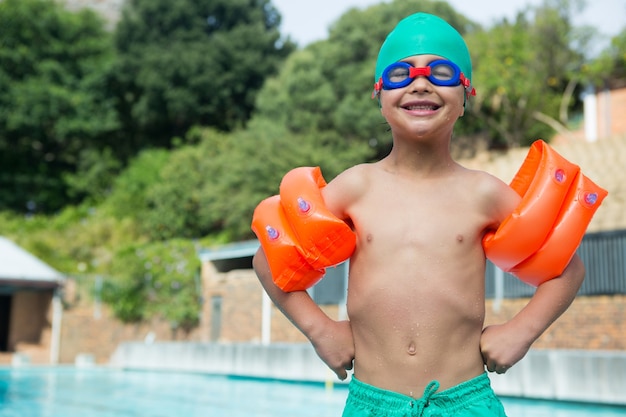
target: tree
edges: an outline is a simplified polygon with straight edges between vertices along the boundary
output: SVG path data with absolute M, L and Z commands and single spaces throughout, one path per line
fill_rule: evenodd
M 75 172 L 83 151 L 101 147 L 102 139 L 118 127 L 111 103 L 103 93 L 103 74 L 113 51 L 110 35 L 104 31 L 103 21 L 94 13 L 86 10 L 76 13 L 68 12 L 55 2 L 40 0 L 4 0 L 0 4 L 0 88 L 3 93 L 0 97 L 0 209 L 52 212 L 71 201 L 63 175 Z
M 193 245 L 190 241 L 172 240 L 163 242 L 130 245 L 119 249 L 113 258 L 109 276 L 104 281 L 102 296 L 104 301 L 111 305 L 115 315 L 124 322 L 141 322 L 153 317 L 160 318 L 169 322 L 173 331 L 180 329 L 188 332 L 198 324 L 201 304 L 201 290 L 198 276 L 200 264 Z
M 581 76 L 586 83 L 597 88 L 618 88 L 626 86 L 626 26 L 616 36 L 612 38 L 609 47 L 601 53 L 587 65 L 582 68 Z
M 371 151 L 367 143 L 356 143 L 344 142 L 342 146 L 327 146 L 331 141 L 325 133 L 313 132 L 306 134 L 291 134 L 282 126 L 269 119 L 256 118 L 251 121 L 248 129 L 231 134 L 229 151 L 220 153 L 213 158 L 205 159 L 209 164 L 205 183 L 199 194 L 203 217 L 210 219 L 213 226 L 218 228 L 213 233 L 220 231 L 232 240 L 239 240 L 253 237 L 250 224 L 255 206 L 263 199 L 273 194 L 277 194 L 281 178 L 290 170 L 298 166 L 320 166 L 325 176 L 329 180 L 351 165 L 363 161 Z
M 148 149 L 141 152 L 134 158 L 130 162 L 114 180 L 110 195 L 100 206 L 102 210 L 118 219 L 130 219 L 136 224 L 140 224 L 150 208 L 148 202 L 148 195 L 153 187 L 161 181 L 161 172 L 170 159 L 170 152 L 163 149 Z
M 472 52 L 475 70 L 475 84 L 478 94 L 471 108 L 472 117 L 481 118 L 487 123 L 487 132 L 493 147 L 512 147 L 527 145 L 538 138 L 550 139 L 554 129 L 566 132 L 565 120 L 561 120 L 562 107 L 571 105 L 573 87 L 568 87 L 575 68 L 583 63 L 583 56 L 570 48 L 574 32 L 570 20 L 571 6 L 567 1 L 547 2 L 531 11 L 520 12 L 514 24 L 504 20 L 489 30 L 478 32 L 467 38 Z M 534 21 L 530 18 L 533 11 Z
M 116 29 L 116 43 L 120 58 L 111 72 L 111 85 L 116 98 L 124 135 L 118 138 L 119 148 L 130 154 L 135 150 L 151 146 L 170 146 L 172 137 L 184 137 L 187 130 L 193 125 L 210 126 L 225 131 L 244 125 L 251 115 L 256 96 L 266 77 L 274 74 L 282 61 L 293 49 L 293 44 L 282 40 L 278 28 L 280 16 L 267 0 L 130 0 L 123 11 L 123 16 Z
M 612 39 L 611 46 L 608 53 L 615 57 L 611 75 L 612 80 L 621 80 L 621 85 L 626 84 L 626 25 L 619 34 Z M 620 84 L 617 81 L 616 84 Z

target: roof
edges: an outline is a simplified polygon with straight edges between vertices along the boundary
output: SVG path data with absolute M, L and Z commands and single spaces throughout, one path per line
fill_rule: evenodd
M 55 287 L 61 284 L 64 279 L 63 275 L 7 238 L 0 236 L 0 285 L 9 285 L 19 287 Z
M 208 249 L 203 249 L 199 251 L 198 256 L 203 263 L 210 262 L 214 265 L 219 272 L 226 272 L 237 269 L 252 269 L 252 258 L 260 246 L 259 240 L 251 240 L 241 242 L 227 244 L 219 247 Z
M 247 241 L 227 244 L 216 248 L 208 249 L 203 249 L 199 251 L 199 257 L 202 262 L 224 260 L 229 259 L 251 257 L 256 253 L 260 245 L 258 240 Z

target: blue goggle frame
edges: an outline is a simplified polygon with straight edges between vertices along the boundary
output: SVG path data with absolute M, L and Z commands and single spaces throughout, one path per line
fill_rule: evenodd
M 387 90 L 405 87 L 412 83 L 414 79 L 420 76 L 426 77 L 433 85 L 442 86 L 457 86 L 462 84 L 465 88 L 468 96 L 476 94 L 470 82 L 461 71 L 459 67 L 451 61 L 443 59 L 431 61 L 426 67 L 415 67 L 408 63 L 401 61 L 390 64 L 383 72 L 379 80 L 374 87 L 373 98 L 383 89 Z

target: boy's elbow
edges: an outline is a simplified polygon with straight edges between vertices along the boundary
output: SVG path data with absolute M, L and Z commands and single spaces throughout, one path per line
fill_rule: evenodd
M 257 275 L 262 268 L 262 263 L 264 260 L 266 264 L 266 262 L 264 254 L 262 248 L 259 248 L 255 254 L 253 255 L 252 262 L 252 266 Z
M 574 255 L 567 268 L 570 273 L 570 279 L 576 284 L 578 288 L 582 285 L 586 274 L 586 269 L 584 264 L 578 255 Z
M 269 265 L 266 257 L 264 251 L 260 247 L 253 257 L 252 262 L 252 266 L 258 278 L 262 281 L 266 279 L 271 279 L 271 273 L 269 269 Z

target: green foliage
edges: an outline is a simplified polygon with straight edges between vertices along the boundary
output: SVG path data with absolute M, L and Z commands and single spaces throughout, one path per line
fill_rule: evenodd
M 114 254 L 109 276 L 105 279 L 102 291 L 102 299 L 111 305 L 117 317 L 127 322 L 136 322 L 155 317 L 159 317 L 168 321 L 173 329 L 180 328 L 188 332 L 198 324 L 201 302 L 201 290 L 199 280 L 199 263 L 194 246 L 190 241 L 172 240 L 164 242 L 131 245 L 120 249 Z
M 101 203 L 108 197 L 113 179 L 118 175 L 122 167 L 120 161 L 115 157 L 113 152 L 110 148 L 106 148 L 99 150 L 91 148 L 87 148 L 80 152 L 80 157 L 76 166 L 77 172 L 65 174 L 63 178 L 68 187 L 68 192 L 71 197 L 88 196 L 92 203 Z
M 278 29 L 280 17 L 269 1 L 247 0 L 201 0 L 131 0 L 127 4 L 115 35 L 120 58 L 111 73 L 121 119 L 135 146 L 140 148 L 148 144 L 168 147 L 173 136 L 184 136 L 192 125 L 212 126 L 221 130 L 230 130 L 245 123 L 251 115 L 256 95 L 266 78 L 274 73 L 282 61 L 293 49 L 293 45 L 281 41 Z
M 211 215 L 205 211 L 201 204 L 201 194 L 205 183 L 209 182 L 214 180 L 212 173 L 207 171 L 208 166 L 212 161 L 211 153 L 205 153 L 206 147 L 188 146 L 177 149 L 172 153 L 167 164 L 163 168 L 160 174 L 161 181 L 153 185 L 146 194 L 147 209 L 141 223 L 142 229 L 154 239 L 169 239 L 173 237 L 198 238 L 220 229 L 213 226 Z M 223 136 L 218 133 L 218 137 Z
M 321 166 L 325 177 L 329 180 L 349 166 L 364 160 L 371 151 L 366 144 L 341 142 L 342 138 L 336 135 L 330 139 L 327 134 L 314 132 L 307 135 L 289 134 L 284 128 L 266 119 L 254 119 L 245 131 L 235 132 L 230 138 L 232 146 L 229 152 L 219 154 L 211 162 L 209 178 L 211 179 L 200 192 L 202 206 L 207 214 L 213 216 L 213 222 L 220 224 L 221 228 L 228 231 L 233 239 L 251 238 L 250 223 L 254 208 L 262 199 L 278 192 L 278 184 L 286 172 L 298 166 Z M 332 147 L 326 143 L 336 143 Z
M 626 85 L 626 25 L 622 31 L 612 38 L 610 46 L 597 57 L 588 64 L 582 67 L 582 74 L 590 84 L 598 88 L 602 88 L 609 86 L 622 87 Z
M 150 183 L 136 183 L 131 173 L 145 173 L 141 160 L 132 163 L 122 177 L 129 181 L 125 188 L 116 188 L 111 199 L 119 199 L 123 196 L 134 197 L 133 210 L 125 210 L 126 215 L 135 218 L 140 228 L 150 239 L 163 240 L 177 237 L 194 239 L 209 235 L 226 235 L 230 241 L 252 237 L 250 222 L 254 208 L 259 201 L 271 194 L 275 194 L 281 178 L 287 171 L 297 166 L 308 165 L 321 166 L 327 178 L 331 178 L 342 170 L 365 159 L 372 150 L 365 144 L 338 144 L 342 138 L 325 134 L 291 134 L 281 125 L 269 120 L 257 118 L 252 120 L 247 129 L 225 134 L 210 129 L 196 132 L 202 137 L 198 145 L 181 147 L 171 152 L 170 157 Z M 119 208 L 125 207 L 116 203 Z
M 0 209 L 53 212 L 68 203 L 68 186 L 63 179 L 65 174 L 75 172 L 80 152 L 87 148 L 98 147 L 99 140 L 117 128 L 112 105 L 103 93 L 103 71 L 113 52 L 110 35 L 104 31 L 102 20 L 94 12 L 71 13 L 55 2 L 40 0 L 5 0 L 0 3 L 0 89 L 3 93 L 0 97 Z
M 569 9 L 558 9 L 544 5 L 534 10 L 534 20 L 530 20 L 529 13 L 520 13 L 514 23 L 503 21 L 487 31 L 480 31 L 467 38 L 469 47 L 472 52 L 475 70 L 474 84 L 478 92 L 471 109 L 471 117 L 481 118 L 487 123 L 488 133 L 493 145 L 506 147 L 526 145 L 538 138 L 549 139 L 553 133 L 552 128 L 537 121 L 538 114 L 558 121 L 563 92 L 572 75 L 566 71 L 581 62 L 582 56 L 569 48 L 572 32 L 572 28 L 568 15 Z M 569 7 L 566 2 L 562 7 Z
M 96 209 L 84 205 L 76 207 L 69 206 L 55 215 L 34 215 L 26 216 L 0 211 L 0 228 L 3 236 L 11 239 L 49 264 L 60 272 L 71 275 L 78 274 L 106 274 L 114 252 L 120 247 L 128 245 L 133 242 L 144 242 L 143 238 L 138 234 L 136 225 L 126 219 L 118 220 Z
M 101 207 L 116 218 L 121 219 L 128 218 L 137 223 L 145 216 L 150 207 L 148 203 L 147 196 L 153 186 L 161 182 L 161 171 L 168 161 L 170 156 L 170 152 L 163 149 L 151 149 L 142 152 L 134 158 L 124 170 L 116 177 L 110 194 Z
M 198 275 L 200 267 L 194 244 L 188 240 L 174 240 L 152 243 L 148 242 L 138 233 L 134 223 L 127 219 L 119 220 L 92 208 L 83 206 L 67 208 L 55 216 L 40 215 L 25 217 L 0 211 L 0 228 L 5 235 L 58 270 L 70 276 L 87 277 L 101 276 L 104 280 L 102 299 L 110 305 L 117 317 L 127 322 L 133 322 L 158 317 L 168 321 L 173 327 L 188 331 L 197 324 L 200 307 L 200 298 Z
M 626 25 L 619 34 L 612 39 L 611 46 L 610 50 L 615 58 L 613 69 L 613 73 L 615 78 L 626 79 Z

